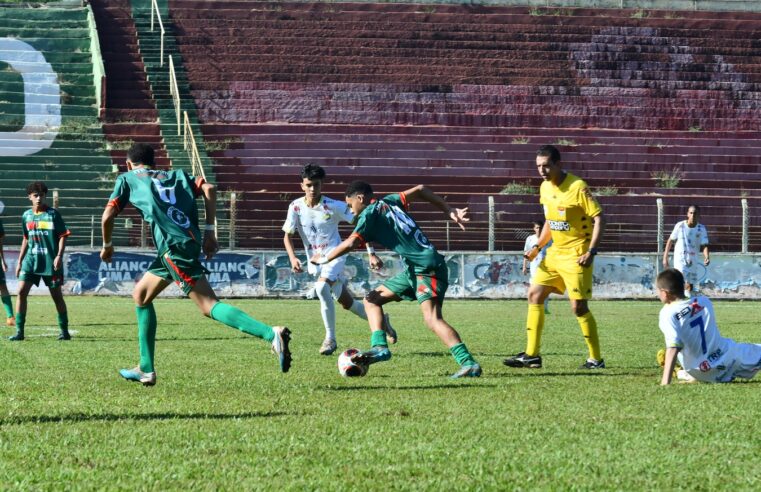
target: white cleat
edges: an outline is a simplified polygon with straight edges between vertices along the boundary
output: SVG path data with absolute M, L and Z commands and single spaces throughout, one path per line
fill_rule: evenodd
M 335 352 L 337 348 L 337 344 L 335 339 L 326 338 L 322 343 L 321 348 L 320 346 L 319 353 L 322 355 L 330 355 Z

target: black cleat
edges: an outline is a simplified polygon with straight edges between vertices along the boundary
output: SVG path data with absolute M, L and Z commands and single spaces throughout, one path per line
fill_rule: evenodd
M 515 355 L 504 359 L 503 364 L 509 367 L 520 368 L 542 368 L 542 360 L 541 356 L 527 356 L 525 352 L 520 353 Z
M 590 369 L 588 370 L 597 369 L 603 369 L 606 367 L 605 364 L 604 359 L 599 360 L 591 359 L 592 358 L 585 360 L 587 361 L 578 368 L 581 369 Z

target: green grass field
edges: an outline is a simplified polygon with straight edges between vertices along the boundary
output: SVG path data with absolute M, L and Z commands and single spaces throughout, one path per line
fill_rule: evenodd
M 542 370 L 512 370 L 500 364 L 503 357 L 524 348 L 524 301 L 447 301 L 445 316 L 460 332 L 485 369 L 479 380 L 453 381 L 446 378 L 457 367 L 440 342 L 424 328 L 415 303 L 400 303 L 388 307 L 401 338 L 391 361 L 373 366 L 366 378 L 344 379 L 337 374 L 335 358 L 316 354 L 323 335 L 317 301 L 231 300 L 263 321 L 291 326 L 294 333 L 292 372 L 280 374 L 266 344 L 199 316 L 189 300 L 158 300 L 157 385 L 151 389 L 121 380 L 116 371 L 138 362 L 132 299 L 68 297 L 73 342 L 57 343 L 54 311 L 49 297 L 33 297 L 30 302 L 26 342 L 0 342 L 0 489 L 47 490 L 75 489 L 172 490 L 339 490 L 358 489 L 381 490 L 647 490 L 760 490 L 758 468 L 761 445 L 761 380 L 723 385 L 675 385 L 661 389 L 654 357 L 663 340 L 657 327 L 658 302 L 593 302 L 608 370 L 590 373 L 575 369 L 585 359 L 585 345 L 566 301 L 553 299 L 544 338 Z M 761 342 L 761 304 L 750 302 L 716 302 L 717 314 L 723 335 L 743 341 Z M 339 347 L 367 348 L 369 337 L 364 322 L 339 309 Z

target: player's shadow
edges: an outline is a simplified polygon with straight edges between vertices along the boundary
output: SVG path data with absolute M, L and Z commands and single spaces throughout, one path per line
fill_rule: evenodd
M 446 390 L 466 388 L 478 388 L 495 387 L 498 385 L 491 384 L 461 383 L 461 384 L 420 385 L 402 386 L 374 386 L 370 385 L 354 386 L 328 386 L 323 389 L 327 391 L 351 391 L 372 390 L 395 391 L 424 390 Z
M 76 336 L 72 339 L 79 342 L 133 342 L 137 341 L 137 337 L 127 337 L 123 338 L 107 337 L 86 337 Z M 165 339 L 161 338 L 157 338 L 156 341 L 163 344 L 164 343 L 194 341 L 204 341 L 235 340 L 235 337 L 198 337 L 194 338 L 169 338 Z M 239 338 L 245 338 L 244 336 Z
M 555 377 L 621 377 L 621 373 L 601 372 L 553 372 L 530 370 L 531 372 L 521 369 L 512 371 L 506 368 L 504 371 L 496 372 L 487 374 L 489 377 L 504 378 L 532 378 Z M 626 376 L 635 376 L 641 374 L 627 373 Z
M 191 413 L 187 414 L 171 412 L 133 414 L 129 413 L 117 414 L 108 413 L 104 414 L 93 414 L 75 413 L 63 415 L 35 415 L 0 418 L 0 426 L 45 423 L 69 423 L 92 422 L 134 421 L 167 420 L 234 420 L 268 418 L 286 416 L 297 415 L 296 412 L 263 411 L 257 412 L 225 413 L 221 414 L 207 413 Z

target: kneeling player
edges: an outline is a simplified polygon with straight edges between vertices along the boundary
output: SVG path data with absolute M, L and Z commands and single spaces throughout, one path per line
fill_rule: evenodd
M 683 368 L 679 373 L 679 379 L 688 381 L 693 380 L 705 382 L 729 382 L 737 378 L 752 378 L 761 368 L 761 344 L 738 343 L 730 339 L 721 337 L 716 323 L 714 310 L 711 302 L 706 296 L 695 296 L 690 298 L 684 297 L 684 277 L 677 269 L 666 269 L 657 276 L 656 285 L 659 299 L 665 304 L 660 313 L 659 326 L 665 338 L 666 350 L 661 385 L 668 385 L 671 381 L 673 372 L 677 359 Z

